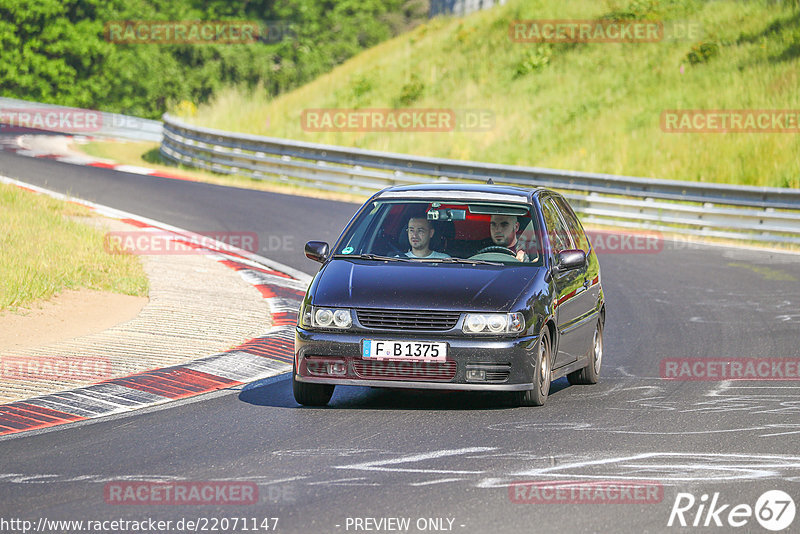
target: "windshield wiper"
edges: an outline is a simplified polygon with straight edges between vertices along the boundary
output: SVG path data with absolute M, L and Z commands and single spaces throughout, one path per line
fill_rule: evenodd
M 478 265 L 485 265 L 502 266 L 506 264 L 501 263 L 482 260 L 463 259 L 461 258 L 450 257 L 451 258 L 446 258 L 424 259 L 419 261 L 442 263 L 460 263 Z
M 408 258 L 396 257 L 392 257 L 373 254 L 336 254 L 332 257 L 336 258 L 347 259 L 362 259 L 382 261 L 413 261 Z
M 493 262 L 482 260 L 476 260 L 457 258 L 434 258 L 426 259 L 422 258 L 394 257 L 372 254 L 335 254 L 332 258 L 339 259 L 362 259 L 380 261 L 424 262 L 437 263 L 457 263 L 477 265 L 484 265 L 503 266 L 503 263 Z

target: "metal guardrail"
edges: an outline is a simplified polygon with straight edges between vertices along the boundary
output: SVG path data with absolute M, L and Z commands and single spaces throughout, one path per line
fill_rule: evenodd
M 800 190 L 687 182 L 462 161 L 371 151 L 229 132 L 190 125 L 174 117 L 165 114 L 161 154 L 166 158 L 185 165 L 225 174 L 239 174 L 258 179 L 271 179 L 327 190 L 369 194 L 388 186 L 418 183 L 483 182 L 490 178 L 496 183 L 528 187 L 543 186 L 562 191 L 585 222 L 663 231 L 681 234 L 756 241 L 800 244 Z
M 138 117 L 106 112 L 98 112 L 101 118 L 96 128 L 89 129 L 85 128 L 71 128 L 67 125 L 61 124 L 55 131 L 66 133 L 95 136 L 112 137 L 140 141 L 147 141 L 160 142 L 162 134 L 162 123 L 159 121 L 144 119 Z M 93 111 L 83 109 L 32 102 L 16 99 L 0 97 L 0 119 L 4 111 L 26 111 L 36 113 L 42 110 L 67 111 L 74 111 L 85 113 Z

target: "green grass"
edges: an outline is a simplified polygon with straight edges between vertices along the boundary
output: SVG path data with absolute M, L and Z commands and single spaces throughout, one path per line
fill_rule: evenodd
M 429 156 L 681 180 L 800 188 L 800 133 L 665 133 L 659 127 L 663 109 L 800 109 L 800 8 L 796 1 L 676 0 L 596 1 L 510 0 L 507 4 L 462 18 L 436 18 L 406 34 L 366 51 L 305 86 L 270 101 L 265 91 L 248 92 L 231 87 L 209 105 L 201 106 L 191 122 L 220 129 L 363 148 Z M 704 35 L 700 41 L 666 40 L 658 43 L 582 44 L 543 44 L 511 42 L 508 32 L 511 21 L 531 19 L 582 19 L 619 16 L 627 12 L 631 18 L 668 21 L 685 20 L 701 25 Z M 308 108 L 383 108 L 388 107 L 471 109 L 489 110 L 494 116 L 494 127 L 488 131 L 432 133 L 410 132 L 305 132 L 300 125 L 301 112 Z
M 147 296 L 148 281 L 139 259 L 135 256 L 107 254 L 103 246 L 104 232 L 74 218 L 93 216 L 89 210 L 80 206 L 22 190 L 14 186 L 0 184 L 0 310 L 12 310 L 55 295 L 65 289 L 86 288 L 138 296 Z

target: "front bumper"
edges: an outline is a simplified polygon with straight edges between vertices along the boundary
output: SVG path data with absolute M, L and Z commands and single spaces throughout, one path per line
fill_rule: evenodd
M 510 338 L 491 338 L 438 336 L 434 333 L 409 335 L 403 332 L 390 333 L 356 332 L 314 332 L 297 327 L 295 345 L 294 376 L 297 381 L 324 384 L 353 385 L 395 388 L 501 391 L 519 391 L 532 389 L 535 373 L 535 348 L 539 336 L 529 336 Z M 426 362 L 402 360 L 375 360 L 362 358 L 362 343 L 364 339 L 383 341 L 410 341 L 443 342 L 448 344 L 447 362 Z M 485 370 L 484 380 L 467 379 L 467 369 Z M 327 364 L 337 364 L 339 374 L 333 376 L 327 372 Z

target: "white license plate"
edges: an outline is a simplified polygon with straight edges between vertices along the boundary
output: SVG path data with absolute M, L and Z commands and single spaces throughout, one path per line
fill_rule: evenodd
M 379 340 L 363 340 L 362 356 L 366 359 L 387 359 L 410 360 L 437 361 L 445 361 L 447 350 L 447 344 L 442 342 L 387 341 Z

